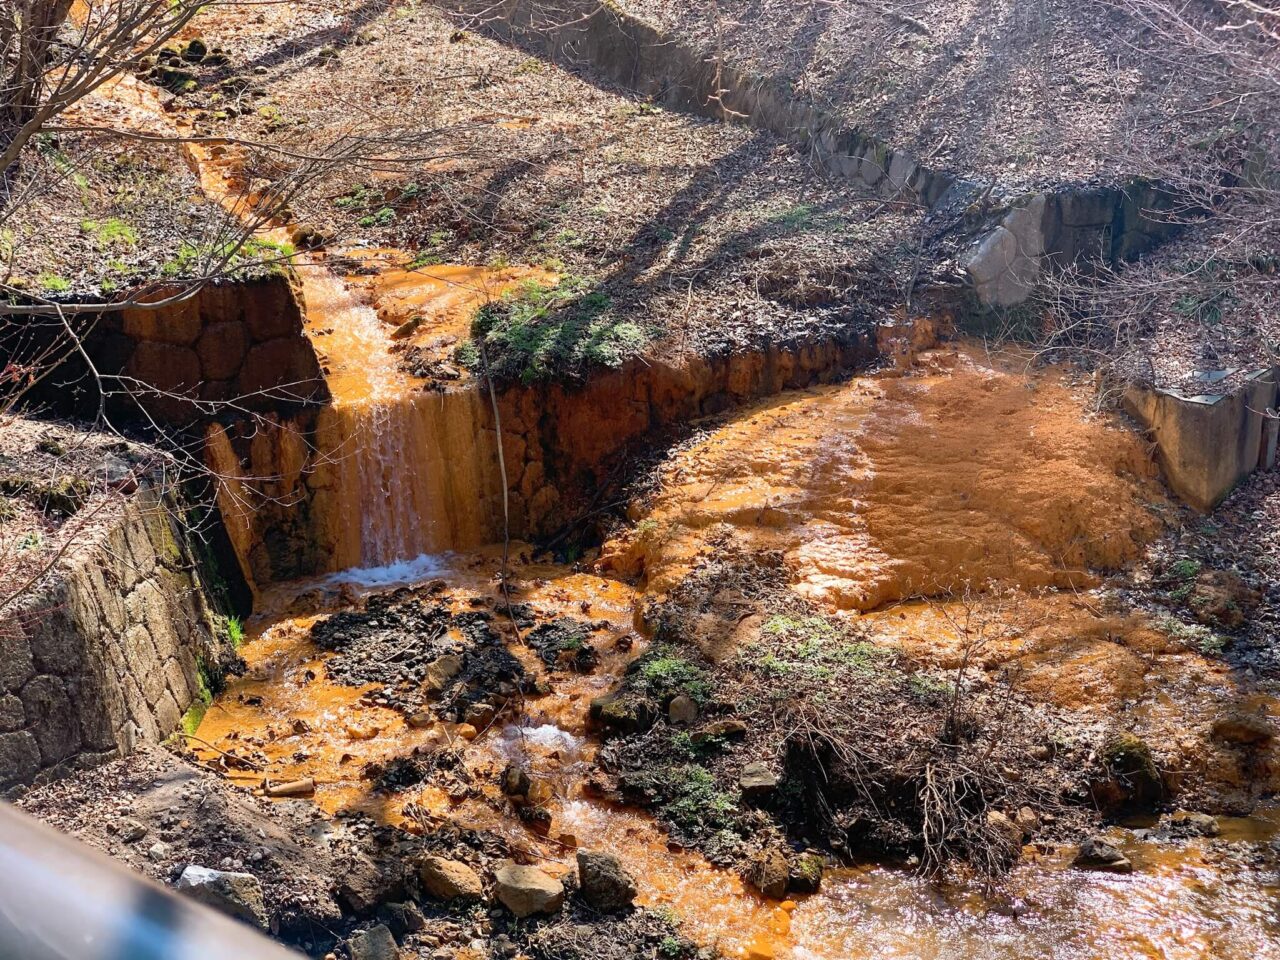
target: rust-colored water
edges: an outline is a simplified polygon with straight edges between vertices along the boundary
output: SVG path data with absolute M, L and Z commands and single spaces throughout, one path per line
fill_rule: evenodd
M 871 607 L 960 577 L 1005 585 L 1006 592 L 980 602 L 997 629 L 980 665 L 1018 665 L 1026 691 L 1070 709 L 1124 712 L 1170 763 L 1214 769 L 1232 761 L 1190 730 L 1239 693 L 1227 669 L 1170 639 L 1141 615 L 1105 612 L 1092 567 L 1124 563 L 1157 531 L 1162 500 L 1136 439 L 1104 421 L 1090 421 L 1067 383 L 1053 372 L 1035 379 L 967 350 L 926 355 L 914 375 L 859 378 L 846 386 L 786 395 L 749 411 L 674 458 L 651 510 L 632 535 L 606 547 L 603 568 L 643 570 L 651 592 L 663 588 L 709 549 L 708 532 L 720 531 L 787 552 L 797 591 L 861 620 L 878 642 L 899 647 L 917 660 L 954 668 L 963 643 L 958 626 L 976 601 L 954 596 Z M 595 748 L 584 723 L 589 699 L 611 688 L 643 640 L 621 653 L 613 642 L 631 633 L 638 594 L 619 580 L 521 560 L 514 569 L 515 598 L 548 617 L 568 613 L 608 622 L 596 645 L 606 654 L 597 673 L 548 675 L 551 691 L 481 732 L 440 723 L 418 730 L 393 711 L 367 705 L 361 691 L 328 682 L 322 656 L 304 637 L 315 616 L 266 618 L 245 653 L 251 670 L 211 707 L 199 734 L 224 750 L 255 750 L 268 770 L 231 772 L 246 785 L 310 776 L 318 782 L 316 801 L 325 811 L 356 810 L 413 828 L 446 818 L 499 833 L 554 871 L 569 871 L 577 844 L 617 852 L 638 875 L 642 903 L 674 910 L 689 935 L 734 957 L 807 960 L 895 956 L 915 958 L 1242 958 L 1275 956 L 1277 876 L 1241 850 L 1196 842 L 1177 849 L 1117 836 L 1140 869 L 1128 877 L 1072 871 L 1068 851 L 1032 852 L 994 896 L 966 887 L 939 889 L 906 872 L 878 866 L 836 871 L 817 895 L 782 904 L 766 901 L 694 852 L 669 849 L 665 834 L 643 813 L 611 807 L 582 793 Z M 381 796 L 360 773 L 366 765 L 442 741 L 461 747 L 475 790 L 452 796 L 435 785 Z M 492 548 L 429 563 L 419 575 L 442 576 L 459 606 L 479 596 L 494 604 L 497 550 Z M 496 788 L 498 772 L 517 756 L 530 768 L 553 821 L 547 839 L 527 832 Z M 364 543 L 400 522 L 383 512 L 343 535 Z M 1270 838 L 1276 824 L 1249 819 L 1226 825 L 1225 837 Z M 429 461 L 461 438 L 429 441 L 414 455 Z M 349 573 L 359 583 L 414 575 L 396 570 Z M 546 673 L 530 650 L 512 649 L 532 673 Z
M 1179 848 L 1136 842 L 1128 832 L 1115 833 L 1139 869 L 1123 878 L 1069 869 L 1070 852 L 1032 853 L 992 897 L 968 886 L 940 889 L 903 870 L 873 866 L 830 873 L 819 894 L 780 905 L 753 894 L 733 873 L 713 867 L 697 853 L 669 849 L 666 836 L 648 816 L 585 797 L 581 788 L 596 746 L 586 734 L 585 715 L 590 698 L 610 688 L 642 643 L 623 654 L 614 642 L 632 631 L 636 593 L 623 583 L 554 566 L 519 562 L 513 571 L 514 598 L 546 616 L 573 614 L 608 623 L 593 641 L 605 655 L 599 672 L 587 675 L 550 673 L 551 692 L 482 731 L 441 723 L 417 730 L 397 713 L 364 703 L 361 689 L 332 684 L 325 677 L 325 658 L 305 637 L 317 615 L 265 617 L 244 652 L 250 668 L 211 707 L 198 734 L 221 749 L 266 759 L 265 771 L 233 770 L 227 775 L 253 789 L 268 775 L 274 783 L 309 776 L 317 781 L 316 803 L 326 811 L 354 810 L 415 829 L 445 819 L 500 833 L 554 872 L 570 871 L 575 846 L 609 850 L 620 855 L 639 878 L 641 903 L 675 911 L 688 934 L 732 957 L 819 960 L 878 957 L 1088 960 L 1117 957 L 1211 960 L 1276 957 L 1278 879 L 1275 871 L 1240 850 L 1198 841 Z M 453 798 L 435 785 L 380 795 L 360 773 L 367 764 L 442 743 L 459 746 L 478 793 Z M 534 837 L 515 819 L 496 786 L 500 769 L 517 757 L 530 769 L 553 816 L 549 838 Z M 489 550 L 424 572 L 444 578 L 454 603 L 462 610 L 477 596 L 496 604 L 497 550 Z M 1223 821 L 1224 840 L 1267 840 L 1280 828 L 1279 816 Z M 338 587 L 330 580 L 327 610 L 355 601 L 364 588 Z M 544 670 L 528 649 L 512 647 L 531 673 Z M 316 593 L 314 584 L 266 597 L 281 606 L 300 589 Z M 410 803 L 427 812 L 424 822 L 405 812 Z M 351 576 L 368 581 L 379 574 L 366 571 Z M 208 762 L 218 754 L 196 745 Z

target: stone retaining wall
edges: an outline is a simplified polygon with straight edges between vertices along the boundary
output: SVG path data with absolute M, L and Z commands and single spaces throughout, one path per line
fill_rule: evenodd
M 89 340 L 89 351 L 104 374 L 128 378 L 124 385 L 130 392 L 128 413 L 138 413 L 131 405 L 135 401 L 151 416 L 169 423 L 187 423 L 218 414 L 215 404 L 233 401 L 238 409 L 254 411 L 286 411 L 329 398 L 315 353 L 303 329 L 304 313 L 300 290 L 283 275 L 242 282 L 205 285 L 193 298 L 157 309 L 129 309 L 105 318 Z
M 216 628 L 189 545 L 174 515 L 174 504 L 156 487 L 144 484 L 121 508 L 106 533 L 65 561 L 49 583 L 8 613 L 0 630 L 0 794 L 129 753 L 141 742 L 159 742 L 177 729 L 184 713 L 200 695 L 202 665 L 216 665 L 234 653 Z

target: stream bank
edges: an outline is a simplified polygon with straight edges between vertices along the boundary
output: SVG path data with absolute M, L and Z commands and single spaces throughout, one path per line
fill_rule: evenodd
M 731 957 L 944 955 L 956 948 L 991 957 L 1022 955 L 1031 930 L 1044 957 L 1088 957 L 1143 942 L 1154 956 L 1265 956 L 1276 933 L 1263 907 L 1276 876 L 1267 820 L 1223 821 L 1220 830 L 1258 830 L 1248 842 L 1188 835 L 1168 821 L 1150 835 L 1111 829 L 1135 873 L 1118 876 L 1087 874 L 1069 864 L 1080 840 L 1136 810 L 1247 811 L 1275 788 L 1269 690 L 1136 607 L 1115 579 L 1176 517 L 1136 439 L 1112 422 L 1082 417 L 1084 398 L 1064 370 L 1030 374 L 1018 362 L 953 347 L 927 352 L 897 369 L 771 399 L 712 423 L 670 452 L 651 494 L 631 505 L 632 525 L 604 546 L 598 563 L 574 571 L 513 543 L 508 618 L 497 546 L 358 570 L 267 591 L 245 655 L 249 669 L 208 711 L 192 756 L 241 786 L 312 780 L 315 807 L 338 823 L 377 824 L 410 837 L 488 836 L 481 849 L 454 841 L 437 855 L 467 863 L 487 890 L 502 857 L 526 861 L 573 889 L 577 848 L 614 851 L 634 875 L 641 905 L 678 914 L 682 933 Z M 925 783 L 968 769 L 979 802 L 948 809 L 942 845 L 930 846 Z M 1234 900 L 1215 881 L 1188 913 L 1152 918 L 1185 887 L 1222 869 L 1242 885 Z M 504 916 L 482 941 L 481 953 L 530 944 Z M 439 901 L 414 883 L 410 855 L 392 873 L 432 910 Z M 947 879 L 938 887 L 916 873 L 934 857 Z M 1014 868 L 986 894 L 983 873 Z M 857 570 L 832 565 L 835 555 L 864 558 Z M 864 777 L 891 786 L 885 794 L 857 786 Z M 915 508 L 929 533 L 907 534 Z M 890 866 L 849 868 L 869 856 Z M 830 749 L 859 742 L 859 757 Z

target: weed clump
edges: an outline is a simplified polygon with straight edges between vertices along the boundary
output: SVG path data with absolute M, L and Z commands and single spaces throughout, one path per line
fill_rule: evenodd
M 598 289 L 587 278 L 570 275 L 551 287 L 530 280 L 501 299 L 484 305 L 477 311 L 472 328 L 473 337 L 482 342 L 492 376 L 501 381 L 517 380 L 528 383 L 564 377 L 576 377 L 592 366 L 618 367 L 637 354 L 651 341 L 652 333 L 633 321 L 623 319 L 614 312 L 610 297 Z M 482 364 L 481 350 L 470 343 L 457 351 L 455 358 L 465 366 L 476 368 Z

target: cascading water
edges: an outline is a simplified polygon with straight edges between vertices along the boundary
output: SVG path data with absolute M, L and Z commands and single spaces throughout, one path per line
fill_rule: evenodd
M 495 433 L 490 426 L 481 391 L 430 391 L 401 370 L 383 322 L 355 291 L 316 261 L 301 268 L 309 331 L 323 356 L 333 403 L 321 413 L 316 431 L 318 481 L 314 510 L 318 535 L 334 569 L 383 566 L 429 554 L 474 547 L 496 539 L 500 486 Z

